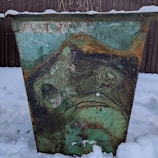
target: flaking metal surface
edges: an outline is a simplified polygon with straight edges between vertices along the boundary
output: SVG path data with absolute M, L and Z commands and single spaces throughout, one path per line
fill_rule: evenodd
M 65 15 L 19 16 L 14 18 L 13 23 L 13 28 L 15 32 L 17 44 L 20 52 L 21 62 L 23 68 L 26 87 L 33 124 L 37 147 L 39 151 L 51 153 L 61 153 L 71 155 L 81 155 L 91 151 L 94 144 L 101 146 L 103 151 L 115 153 L 118 145 L 126 139 L 127 130 L 130 116 L 137 77 L 140 64 L 146 36 L 150 21 L 153 17 L 157 19 L 157 14 L 123 14 L 105 15 Z

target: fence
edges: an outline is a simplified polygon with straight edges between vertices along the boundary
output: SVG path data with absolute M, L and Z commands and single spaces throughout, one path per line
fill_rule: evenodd
M 113 9 L 118 10 L 137 10 L 143 6 L 153 5 L 158 6 L 158 0 L 104 0 L 1 0 L 0 3 L 0 13 L 5 13 L 7 10 L 11 9 L 16 10 L 20 12 L 26 11 L 35 12 L 42 12 L 46 10 L 47 9 L 52 9 L 56 11 L 81 11 L 83 12 L 91 10 L 102 12 L 104 12 L 109 11 Z M 14 34 L 11 29 L 11 18 L 9 17 L 5 17 L 7 18 L 2 19 L 0 23 L 0 66 L 20 66 L 20 65 L 17 48 L 16 46 Z M 146 43 L 144 50 L 144 54 L 140 71 L 143 72 L 147 72 L 158 73 L 158 41 L 157 43 L 158 35 L 158 22 L 156 21 L 152 21 L 151 24 L 147 38 Z

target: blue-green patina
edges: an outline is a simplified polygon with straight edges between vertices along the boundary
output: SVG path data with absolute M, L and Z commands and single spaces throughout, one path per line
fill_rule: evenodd
M 103 151 L 115 153 L 118 145 L 126 139 L 129 119 L 132 106 L 134 92 L 145 39 L 151 17 L 144 14 L 116 14 L 114 15 L 104 14 L 102 15 L 42 15 L 38 16 L 22 15 L 14 18 L 13 25 L 20 54 L 25 80 L 26 87 L 30 108 L 38 151 L 53 153 L 61 153 L 71 155 L 81 155 L 92 151 L 92 146 L 95 144 L 101 146 Z
M 140 21 L 116 21 L 112 22 L 106 21 L 98 21 L 77 22 L 63 21 L 61 20 L 60 24 L 57 22 L 53 22 L 49 23 L 45 22 L 42 21 L 37 23 L 34 29 L 26 30 L 22 32 L 17 33 L 18 45 L 21 50 L 22 50 L 21 57 L 24 62 L 26 67 L 31 68 L 32 68 L 38 65 L 37 64 L 33 62 L 44 56 L 48 56 L 59 49 L 60 45 L 70 36 L 73 34 L 80 34 L 85 33 L 91 35 L 111 48 L 124 51 L 124 50 L 128 50 L 132 43 L 135 38 L 140 31 L 141 23 Z M 36 28 L 38 29 L 43 28 L 43 31 L 37 32 Z M 47 23 L 48 30 L 45 29 Z M 31 28 L 32 22 L 29 23 L 29 24 Z M 39 60 L 41 60 L 41 62 L 43 62 L 43 58 Z M 25 26 L 20 26 L 23 27 Z

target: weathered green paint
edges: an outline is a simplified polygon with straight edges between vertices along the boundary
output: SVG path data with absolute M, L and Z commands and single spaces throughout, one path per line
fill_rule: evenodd
M 62 153 L 70 155 L 81 155 L 90 152 L 94 144 L 100 145 L 104 151 L 115 153 L 116 149 L 120 142 L 125 141 L 127 132 L 136 81 L 146 35 L 149 25 L 150 18 L 157 18 L 156 14 L 128 14 L 108 15 L 56 15 L 34 16 L 19 16 L 14 18 L 13 25 L 21 58 L 21 62 L 23 67 L 28 98 L 30 106 L 38 151 L 53 153 Z
M 37 50 L 33 50 L 33 58 L 37 59 L 36 58 L 36 55 L 38 58 L 39 53 L 35 51 L 40 50 L 41 50 L 41 47 L 46 48 L 50 48 L 50 50 L 45 50 L 46 52 L 51 51 L 56 51 L 60 46 L 62 42 L 72 34 L 80 33 L 84 33 L 89 34 L 95 37 L 102 42 L 107 44 L 107 45 L 116 49 L 124 50 L 129 48 L 130 47 L 134 37 L 134 35 L 140 31 L 141 22 L 139 21 L 133 21 L 135 22 L 129 21 L 124 21 L 120 23 L 116 21 L 117 22 L 110 23 L 112 22 L 101 21 L 99 22 L 78 22 L 80 23 L 72 22 L 60 22 L 53 22 L 49 24 L 46 23 L 48 22 L 40 22 L 35 26 L 38 27 L 43 27 L 47 24 L 48 29 L 51 29 L 50 32 L 36 32 L 36 34 L 32 34 L 32 31 L 21 34 L 20 32 L 18 35 L 18 40 L 21 41 L 21 39 L 25 38 L 27 40 L 20 43 L 22 48 L 23 46 L 24 48 L 25 53 L 26 51 L 24 46 L 26 46 L 30 49 L 30 43 L 35 42 L 38 49 Z M 28 59 L 32 57 L 32 53 L 26 53 L 30 55 L 29 56 L 29 57 L 26 56 L 26 60 L 28 58 Z M 32 27 L 32 22 L 28 23 L 29 27 Z M 39 40 L 37 42 L 37 39 L 41 39 Z

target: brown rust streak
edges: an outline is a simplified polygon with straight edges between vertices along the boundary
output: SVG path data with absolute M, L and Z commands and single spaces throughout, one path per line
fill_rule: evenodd
M 80 35 L 74 35 L 72 38 L 71 42 L 73 42 L 79 40 L 84 41 L 84 44 L 82 44 L 78 43 L 77 45 L 80 49 L 84 50 L 85 53 L 90 54 L 96 53 L 96 52 L 100 54 L 104 54 L 115 55 L 126 57 L 128 58 L 132 56 L 137 56 L 140 64 L 141 62 L 142 51 L 144 47 L 145 40 L 143 40 L 143 37 L 135 39 L 133 42 L 132 46 L 127 50 L 124 51 L 116 50 L 107 46 L 101 42 L 99 42 L 89 35 L 87 39 L 87 35 L 82 34 Z M 69 41 L 69 40 L 70 39 L 66 40 Z

